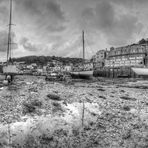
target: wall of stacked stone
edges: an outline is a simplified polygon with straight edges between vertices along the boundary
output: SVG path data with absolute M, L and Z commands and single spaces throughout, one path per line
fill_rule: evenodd
M 116 78 L 124 77 L 127 78 L 138 78 L 139 76 L 134 73 L 131 68 L 132 67 L 119 67 L 117 68 L 105 68 L 99 69 L 94 71 L 94 76 L 97 77 L 101 77 Z

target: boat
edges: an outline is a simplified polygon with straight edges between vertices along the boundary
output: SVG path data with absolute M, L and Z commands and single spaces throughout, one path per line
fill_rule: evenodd
M 76 71 L 71 72 L 72 79 L 73 78 L 87 78 L 93 76 L 93 70 L 85 70 L 87 71 L 83 71 L 75 72 Z
M 144 59 L 143 60 L 144 64 L 143 62 L 144 65 L 139 67 L 133 67 L 131 68 L 137 75 L 142 76 L 148 76 L 148 56 L 146 52 Z
M 84 31 L 82 31 L 82 35 L 83 47 L 83 62 L 74 67 L 73 66 L 73 71 L 71 72 L 70 73 L 73 79 L 74 78 L 89 78 L 93 76 L 93 63 L 89 62 L 91 61 L 86 61 L 85 56 L 85 44 L 84 35 Z
M 146 67 L 138 68 L 140 67 L 136 68 L 138 67 L 133 67 L 132 69 L 137 75 L 144 76 L 148 76 L 148 68 Z
M 11 75 L 9 76 L 14 75 L 19 73 L 19 70 L 15 64 L 14 64 L 12 59 L 11 56 L 12 52 L 11 54 L 12 50 L 11 52 L 12 49 L 11 48 L 12 43 L 11 40 L 12 42 L 11 35 L 12 24 L 13 26 L 12 21 L 12 0 L 10 0 L 10 11 L 9 26 L 8 39 L 7 54 L 7 61 L 5 65 L 3 67 L 3 74 L 7 75 L 5 76 L 9 75 Z

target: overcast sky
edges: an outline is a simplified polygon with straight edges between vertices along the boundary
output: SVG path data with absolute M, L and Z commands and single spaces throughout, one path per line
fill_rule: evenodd
M 12 56 L 15 57 L 31 55 L 51 55 L 68 57 L 82 57 L 82 30 L 85 30 L 85 36 L 86 56 L 89 57 L 97 51 L 102 49 L 127 45 L 138 41 L 142 38 L 147 38 L 148 34 L 148 0 L 13 0 L 13 24 L 17 24 L 13 28 L 12 38 L 14 43 Z M 0 60 L 4 60 L 6 58 L 7 40 L 9 16 L 9 0 L 0 0 Z

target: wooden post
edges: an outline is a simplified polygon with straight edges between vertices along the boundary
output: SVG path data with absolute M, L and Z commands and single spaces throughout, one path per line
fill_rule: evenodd
M 113 63 L 113 79 L 114 77 L 114 61 Z
M 119 74 L 119 66 L 117 69 L 117 78 Z
M 105 77 L 107 77 L 107 69 L 105 67 Z
M 83 102 L 82 115 L 82 127 L 84 127 L 84 118 L 85 106 L 84 100 L 83 98 Z

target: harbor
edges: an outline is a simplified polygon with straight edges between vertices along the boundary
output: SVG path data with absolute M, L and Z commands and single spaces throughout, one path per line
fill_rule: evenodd
M 82 80 L 76 80 L 69 83 L 69 84 L 61 82 L 47 82 L 43 77 L 29 76 L 17 76 L 11 86 L 1 86 L 0 91 L 0 100 L 1 104 L 0 111 L 0 141 L 1 147 L 7 147 L 8 145 L 12 147 L 32 147 L 32 145 L 39 147 L 80 147 L 80 146 L 87 147 L 100 147 L 104 148 L 109 146 L 121 148 L 124 147 L 147 147 L 147 136 L 147 119 L 148 115 L 147 108 L 148 103 L 147 100 L 148 81 L 140 79 L 113 79 L 115 80 L 99 78 L 96 80 L 90 80 L 86 81 Z
M 101 0 L 97 1 L 83 0 L 76 1 L 70 0 L 41 0 L 2 0 L 0 3 L 0 103 L 0 148 L 148 148 L 148 50 L 147 25 L 147 2 L 143 0 L 142 4 L 137 0 L 129 0 L 125 2 L 110 0 Z M 8 23 L 8 28 L 3 27 Z

